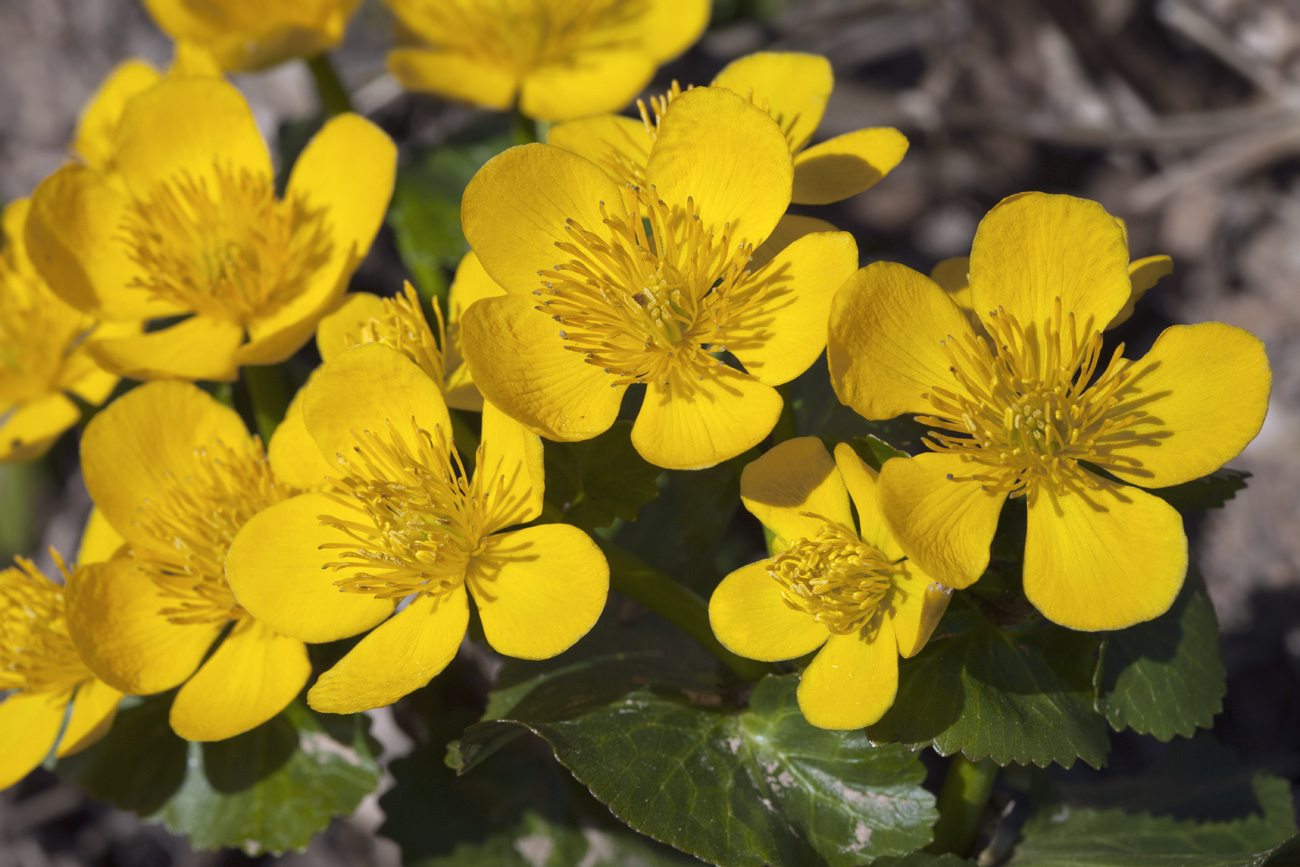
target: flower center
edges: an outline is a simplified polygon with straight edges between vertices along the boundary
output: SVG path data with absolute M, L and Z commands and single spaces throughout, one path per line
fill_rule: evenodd
M 441 385 L 444 381 L 444 360 L 439 345 L 446 345 L 447 334 L 440 307 L 436 302 L 432 306 L 435 313 L 439 336 L 437 340 L 424 314 L 417 293 L 408 281 L 404 287 L 404 295 L 382 299 L 381 313 L 366 320 L 359 320 L 343 334 L 345 348 L 366 343 L 382 343 L 405 355 L 421 368 L 433 381 Z
M 157 496 L 144 500 L 135 523 L 159 543 L 145 548 L 133 545 L 132 552 L 137 563 L 150 574 L 155 584 L 173 601 L 159 612 L 173 622 L 185 624 L 219 622 L 247 616 L 230 589 L 225 576 L 225 559 L 234 536 L 254 514 L 296 493 L 276 477 L 265 456 L 259 437 L 254 436 L 237 449 L 218 441 L 214 447 L 196 450 L 194 470 L 184 478 L 168 474 Z
M 784 603 L 791 608 L 811 615 L 835 634 L 850 634 L 872 627 L 892 586 L 891 577 L 894 567 L 879 551 L 861 542 L 853 532 L 838 524 L 822 518 L 826 522 L 814 537 L 797 539 L 789 548 L 774 558 L 767 568 L 770 575 L 781 585 Z
M 1133 463 L 1109 454 L 1107 446 L 1139 417 L 1119 410 L 1118 393 L 1129 377 L 1130 362 L 1122 357 L 1122 343 L 1100 374 L 1102 335 L 1098 330 L 1080 335 L 1073 313 L 1063 318 L 1061 302 L 1057 299 L 1054 317 L 1042 333 L 1031 337 L 1013 315 L 1000 308 L 985 321 L 994 349 L 985 338 L 968 335 L 960 341 L 950 336 L 943 344 L 959 389 L 933 388 L 927 396 L 935 413 L 916 420 L 933 428 L 925 442 L 931 449 L 957 454 L 980 467 L 968 475 L 953 480 L 979 480 L 987 490 L 1019 496 L 1036 484 L 1046 484 L 1059 493 L 1069 487 L 1095 487 L 1089 472 L 1077 462 L 1086 461 L 1104 468 Z
M 133 202 L 123 223 L 123 235 L 140 270 L 130 285 L 198 313 L 247 325 L 251 318 L 290 301 L 304 290 L 311 277 L 329 260 L 332 247 L 324 210 L 310 208 L 299 195 L 277 200 L 270 177 L 218 164 L 213 173 L 214 182 L 184 172 L 154 187 L 148 196 Z
M 56 389 L 66 359 L 94 325 L 93 319 L 68 306 L 43 285 L 29 267 L 23 267 L 7 250 L 0 257 L 0 417 L 8 406 L 46 394 Z
M 628 186 L 625 193 L 628 217 L 611 216 L 601 202 L 603 231 L 592 231 L 569 218 L 564 225 L 570 241 L 555 244 L 570 259 L 539 273 L 543 287 L 533 293 L 543 299 L 536 309 L 551 316 L 561 326 L 560 335 L 571 350 L 582 353 L 588 362 L 618 377 L 615 386 L 651 381 L 666 385 L 678 377 L 701 380 L 705 369 L 724 364 L 717 355 L 726 350 L 727 331 L 740 312 L 766 294 L 768 284 L 747 280 L 754 245 L 733 239 L 728 222 L 717 236 L 702 220 L 690 198 L 682 206 L 672 206 L 658 198 L 653 186 L 647 191 Z
M 0 691 L 9 689 L 39 692 L 69 689 L 92 675 L 81 661 L 68 635 L 64 609 L 63 588 L 40 572 L 31 561 L 20 557 L 15 559 L 16 567 L 0 571 Z M 58 565 L 66 571 L 56 554 Z
M 321 548 L 338 550 L 338 561 L 327 566 L 335 571 L 354 570 L 334 583 L 342 590 L 385 598 L 398 598 L 417 593 L 436 596 L 462 585 L 470 559 L 480 551 L 488 532 L 486 520 L 489 506 L 504 497 L 501 480 L 495 490 L 482 490 L 478 478 L 472 482 L 451 442 L 438 425 L 431 432 L 420 427 L 412 417 L 408 425 L 394 425 L 390 420 L 385 431 L 352 433 L 356 443 L 351 454 L 336 456 L 345 475 L 332 480 L 336 489 L 328 495 L 347 511 L 362 512 L 368 519 L 357 520 L 322 514 L 320 523 L 344 532 L 352 541 L 326 544 Z

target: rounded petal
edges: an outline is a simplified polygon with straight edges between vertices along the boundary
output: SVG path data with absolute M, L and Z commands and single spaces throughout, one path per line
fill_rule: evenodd
M 953 257 L 939 262 L 931 269 L 930 278 L 943 289 L 972 321 L 976 321 L 969 283 L 970 257 Z
M 345 520 L 366 521 L 365 516 L 345 509 L 336 500 L 322 493 L 308 493 L 286 500 L 254 515 L 237 533 L 226 559 L 227 579 L 241 605 L 265 626 L 291 638 L 314 643 L 346 638 L 373 628 L 391 614 L 396 601 L 341 591 L 335 582 L 343 574 L 328 567 L 339 563 L 338 550 L 324 545 L 356 543 L 341 530 L 321 524 L 320 516 L 331 515 Z
M 448 295 L 448 323 L 453 329 L 458 324 L 464 313 L 472 304 L 480 299 L 498 297 L 506 294 L 506 290 L 488 275 L 475 253 L 471 251 L 464 256 L 458 265 Z
M 1107 330 L 1115 328 L 1130 318 L 1135 309 L 1136 303 L 1163 277 L 1171 273 L 1173 269 L 1173 261 L 1168 255 L 1155 255 L 1131 262 L 1129 268 L 1131 287 L 1130 297 L 1121 310 L 1107 326 Z
M 1103 442 L 1106 469 L 1123 480 L 1146 487 L 1163 487 L 1196 479 L 1215 470 L 1240 453 L 1261 429 L 1268 405 L 1272 374 L 1263 343 L 1252 334 L 1238 327 L 1212 322 L 1166 328 L 1147 354 L 1130 368 L 1130 377 L 1119 393 L 1120 403 L 1109 413 L 1115 417 L 1136 414 L 1136 422 L 1116 432 Z
M 249 440 L 248 432 L 238 414 L 190 383 L 166 381 L 144 384 L 116 400 L 91 420 L 82 438 L 81 453 L 83 472 L 91 498 L 117 532 L 134 544 L 152 548 L 160 543 L 140 530 L 136 523 L 138 511 L 145 500 L 155 496 L 167 485 L 169 476 L 185 478 L 196 465 L 196 450 L 221 442 L 236 449 Z
M 828 329 L 828 360 L 831 380 L 839 400 L 868 419 L 888 419 L 904 413 L 925 413 L 933 409 L 925 396 L 936 386 L 957 388 L 942 342 L 954 336 L 959 340 L 972 333 L 969 322 L 954 302 L 933 281 L 903 265 L 878 262 L 857 271 L 841 286 L 832 303 Z
M 604 555 L 591 539 L 578 528 L 563 524 L 549 524 L 490 536 L 482 552 L 472 559 L 466 581 L 480 615 L 487 642 L 499 653 L 522 659 L 548 659 L 569 648 L 592 628 L 606 604 L 609 586 L 609 570 Z
M 336 462 L 327 461 L 306 428 L 303 406 L 308 386 L 304 386 L 294 396 L 287 407 L 284 419 L 276 428 L 267 447 L 267 457 L 277 477 L 292 487 L 303 490 L 311 490 L 323 486 L 327 477 L 338 472 Z M 314 378 L 308 381 L 309 386 Z
M 481 445 L 475 470 L 474 484 L 485 494 L 489 504 L 483 533 L 492 533 L 501 528 L 529 522 L 541 514 L 544 494 L 543 447 L 540 438 L 492 404 L 485 404 L 483 411 Z
M 790 151 L 796 152 L 803 148 L 812 137 L 821 121 L 834 84 L 834 75 L 829 61 L 821 55 L 796 52 L 756 52 L 733 61 L 718 74 L 711 85 L 733 91 L 770 114 L 787 136 Z
M 117 127 L 127 102 L 133 97 L 158 83 L 162 79 L 157 70 L 145 62 L 133 59 L 121 63 L 110 72 L 83 109 L 78 122 L 73 147 L 92 168 L 103 170 L 111 165 L 115 151 Z
M 77 406 L 60 392 L 46 395 L 20 405 L 8 413 L 0 412 L 0 463 L 23 462 L 33 460 L 45 453 L 62 432 L 73 426 L 82 416 Z
M 880 620 L 879 627 L 869 639 L 857 634 L 832 636 L 803 673 L 797 693 L 800 710 L 810 724 L 824 729 L 847 730 L 860 728 L 878 721 L 893 704 L 898 687 L 898 659 L 892 619 L 885 617 Z
M 1006 494 L 986 492 L 978 481 L 954 481 L 949 476 L 966 474 L 970 466 L 956 455 L 928 453 L 910 459 L 895 458 L 886 462 L 881 470 L 878 503 L 899 546 L 925 572 L 954 589 L 963 589 L 976 581 L 988 566 L 991 544 Z
M 603 227 L 602 204 L 610 215 L 620 216 L 625 213 L 621 188 L 598 165 L 561 148 L 540 144 L 531 144 L 510 148 L 487 162 L 469 182 L 462 200 L 461 219 L 465 236 L 487 273 L 508 292 L 531 293 L 542 286 L 537 271 L 551 268 L 564 257 L 555 244 L 569 242 L 566 220 L 573 219 L 586 230 L 598 232 Z
M 875 548 L 891 561 L 900 559 L 903 555 L 901 548 L 894 539 L 878 503 L 879 474 L 862 460 L 848 443 L 839 443 L 834 449 L 834 461 L 857 512 L 860 540 Z
M 778 385 L 789 381 L 806 371 L 826 347 L 828 314 L 836 291 L 858 267 L 857 244 L 849 233 L 810 233 L 793 242 L 747 279 L 738 292 L 754 291 L 761 293 L 758 299 L 743 308 L 726 328 L 725 345 L 755 378 L 766 385 Z
M 197 315 L 161 330 L 128 337 L 97 340 L 88 347 L 92 357 L 104 368 L 118 375 L 135 379 L 177 378 L 192 380 L 233 381 L 238 375 L 236 356 L 243 338 L 243 328 L 236 323 Z
M 442 49 L 400 48 L 389 52 L 387 63 L 389 70 L 406 91 L 433 93 L 446 98 L 462 101 L 497 110 L 505 110 L 510 108 L 519 85 L 518 74 L 502 65 L 494 64 L 468 55 Z
M 841 135 L 800 152 L 794 157 L 794 175 L 792 199 L 797 204 L 821 205 L 843 200 L 869 189 L 897 166 L 907 152 L 909 144 L 905 136 L 894 128 L 868 128 Z
M 88 565 L 94 563 L 105 562 L 112 558 L 125 543 L 125 539 L 112 526 L 99 508 L 92 508 L 84 530 L 80 546 L 75 561 L 78 565 Z
M 644 177 L 645 168 L 654 140 L 643 121 L 613 114 L 603 114 L 590 117 L 560 122 L 552 126 L 547 134 L 547 143 L 580 155 L 605 169 L 615 181 L 637 183 Z
M 893 620 L 898 655 L 910 659 L 922 650 L 945 612 L 953 592 L 952 588 L 934 581 L 909 560 L 897 565 L 891 579 L 893 585 L 887 616 Z
M 535 310 L 533 296 L 515 295 L 480 300 L 466 310 L 460 324 L 461 344 L 474 382 L 488 401 L 503 409 L 507 414 L 550 439 L 568 441 L 589 439 L 607 430 L 616 419 L 625 390 L 611 386 L 617 378 L 586 362 L 582 354 L 571 351 L 559 336 L 559 329 L 553 319 Z
M 785 137 L 771 116 L 725 88 L 706 87 L 689 90 L 674 99 L 662 123 L 647 165 L 647 180 L 662 199 L 674 207 L 683 207 L 691 197 L 698 215 L 717 234 L 729 223 L 733 243 L 747 242 L 758 246 L 771 234 L 790 202 L 793 167 Z
M 390 426 L 408 440 L 413 434 L 410 428 L 412 421 L 425 431 L 441 430 L 450 443 L 452 427 L 440 388 L 424 371 L 403 354 L 382 343 L 367 343 L 350 348 L 319 369 L 306 391 L 303 406 L 305 425 L 328 463 L 338 455 L 350 454 L 357 444 L 357 437 L 367 432 L 382 433 Z
M 383 318 L 385 300 L 369 292 L 347 293 L 335 303 L 330 312 L 322 317 L 316 331 L 316 345 L 323 361 L 327 363 L 346 349 L 357 344 L 361 331 L 370 320 Z
M 185 681 L 196 670 L 225 623 L 174 624 L 162 611 L 175 605 L 175 599 L 160 592 L 153 580 L 128 557 L 82 568 L 79 579 L 68 586 L 65 592 L 69 632 L 84 663 L 106 684 L 128 694 L 147 695 L 167 690 Z
M 628 104 L 651 80 L 657 64 L 653 56 L 638 50 L 596 48 L 577 50 L 560 60 L 530 70 L 521 77 L 520 110 L 525 116 L 547 121 L 560 121 L 618 110 Z
M 1049 619 L 1069 628 L 1089 631 L 1121 629 L 1157 617 L 1169 608 L 1182 586 L 1188 565 L 1187 542 L 1180 514 L 1166 502 L 1141 490 L 1094 477 L 1096 487 L 1057 495 L 1043 489 L 1029 502 L 1024 565 L 1024 587 L 1027 598 Z
M 782 218 L 762 246 L 755 250 L 750 262 L 750 268 L 757 268 L 768 263 L 780 252 L 797 240 L 809 234 L 823 232 L 839 232 L 838 228 L 829 222 L 816 218 L 786 213 Z
M 351 713 L 387 705 L 425 685 L 454 658 L 468 626 L 469 614 L 468 595 L 462 585 L 438 597 L 418 596 L 406 607 L 366 636 L 334 667 L 322 674 L 308 693 L 308 703 L 314 710 L 332 713 Z
M 797 658 L 813 651 L 825 643 L 830 633 L 810 615 L 786 604 L 779 584 L 766 569 L 771 560 L 763 560 L 743 567 L 727 575 L 715 589 L 709 601 L 709 618 L 714 634 L 727 649 L 740 656 L 763 661 L 776 661 Z
M 245 618 L 240 621 L 198 672 L 181 687 L 170 709 L 170 723 L 176 734 L 189 741 L 216 741 L 235 736 L 266 722 L 285 708 L 304 687 L 311 673 L 311 666 L 305 645 L 300 641 L 279 634 L 256 620 Z
M 4 750 L 0 752 L 0 791 L 20 781 L 32 770 L 39 766 L 51 750 L 59 733 L 67 704 L 71 696 L 70 691 L 36 693 L 17 693 L 0 701 L 0 740 L 4 745 Z
M 657 382 L 648 383 L 645 400 L 634 424 L 631 437 L 634 446 L 643 458 L 654 465 L 670 469 L 697 469 L 709 467 L 738 455 L 761 442 L 774 429 L 784 403 L 776 390 L 730 367 L 717 366 L 697 382 L 678 376 L 668 385 Z
M 364 257 L 354 251 L 336 272 L 316 274 L 306 289 L 291 302 L 249 323 L 249 342 L 238 347 L 234 354 L 234 362 L 238 365 L 272 365 L 287 360 L 312 337 L 321 316 L 330 309 L 344 293 L 354 272 Z
M 1129 263 L 1124 229 L 1096 202 L 1063 195 L 1024 192 L 1003 200 L 986 215 L 978 227 L 972 248 L 969 277 L 975 311 L 982 319 L 1000 307 L 1013 314 L 1030 333 L 1035 323 L 1050 323 L 1054 315 L 1056 298 L 1060 298 L 1065 315 L 1073 314 L 1082 333 L 1103 329 L 1122 308 L 1130 296 Z
M 708 23 L 712 4 L 706 0 L 650 0 L 632 7 L 638 14 L 623 17 L 593 31 L 587 37 L 593 44 L 633 41 L 660 63 L 679 55 L 697 41 Z
M 88 747 L 103 737 L 110 728 L 123 693 L 95 678 L 90 678 L 78 686 L 73 703 L 72 713 L 57 750 L 57 757 L 70 755 Z
M 818 437 L 798 437 L 779 443 L 759 458 L 746 465 L 741 474 L 740 487 L 742 503 L 763 525 L 788 542 L 816 536 L 827 520 L 853 529 L 848 493 L 833 460 Z

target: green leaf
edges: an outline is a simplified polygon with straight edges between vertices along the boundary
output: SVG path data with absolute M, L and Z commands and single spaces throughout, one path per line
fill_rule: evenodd
M 642 505 L 660 496 L 656 480 L 662 471 L 644 460 L 631 443 L 631 422 L 619 421 L 607 432 L 592 440 L 573 443 L 547 443 L 545 450 L 547 498 L 565 517 L 566 521 L 587 530 L 609 526 L 616 519 L 635 521 Z
M 1180 511 L 1199 511 L 1222 508 L 1227 501 L 1233 499 L 1238 491 L 1244 490 L 1252 473 L 1242 470 L 1222 468 L 1207 476 L 1179 485 L 1162 488 L 1149 489 L 1149 493 L 1160 497 Z
M 1201 576 L 1193 564 L 1189 571 L 1184 587 L 1167 613 L 1153 620 L 1105 636 L 1095 676 L 1095 706 L 1117 731 L 1127 728 L 1167 741 L 1177 735 L 1190 738 L 1198 727 L 1209 728 L 1220 709 L 1226 689 L 1226 675 L 1218 625 Z
M 595 658 L 515 684 L 495 694 L 489 709 L 497 718 L 472 726 L 448 758 L 469 771 L 513 728 L 524 727 L 549 741 L 561 763 L 620 819 L 636 830 L 711 863 L 726 865 L 802 864 L 857 865 L 877 856 L 910 852 L 927 843 L 936 816 L 933 796 L 920 787 L 925 771 L 918 758 L 895 746 L 873 748 L 861 732 L 830 732 L 810 727 L 796 707 L 796 676 L 761 680 L 744 710 L 735 708 L 734 696 L 716 687 L 711 678 L 672 669 L 671 657 L 650 650 Z
M 1109 742 L 1105 720 L 1094 710 L 1092 682 L 1096 638 L 1090 634 L 1067 630 L 1034 615 L 1018 623 L 1004 624 L 1008 613 L 967 593 L 956 595 L 930 643 L 917 657 L 900 661 L 899 686 L 894 705 L 867 733 L 874 743 L 900 742 L 913 749 L 931 745 L 944 756 L 961 750 L 972 762 L 988 756 L 1002 766 L 1012 762 L 1045 766 L 1053 761 L 1069 768 L 1078 757 L 1097 768 L 1104 764 Z
M 214 743 L 188 743 L 174 734 L 167 723 L 171 696 L 155 696 L 121 712 L 107 736 L 95 746 L 59 762 L 59 774 L 82 785 L 93 796 L 147 817 L 160 819 L 171 831 L 188 836 L 194 849 L 238 847 L 252 853 L 302 848 L 336 816 L 347 814 L 379 784 L 380 770 L 368 734 L 368 720 L 362 715 L 331 718 L 316 715 L 297 702 L 265 724 L 234 738 Z
M 893 446 L 872 434 L 865 437 L 858 437 L 848 441 L 850 445 L 861 459 L 875 470 L 879 471 L 885 461 L 895 457 L 908 457 L 907 453 Z

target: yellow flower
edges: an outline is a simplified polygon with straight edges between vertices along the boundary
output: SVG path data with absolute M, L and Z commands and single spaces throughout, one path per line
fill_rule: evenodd
M 774 556 L 734 571 L 717 586 L 709 602 L 710 621 L 719 642 L 738 655 L 766 661 L 793 659 L 822 648 L 804 672 L 797 692 L 800 709 L 811 724 L 827 729 L 855 729 L 874 723 L 891 707 L 897 691 L 899 656 L 912 657 L 924 647 L 946 607 L 951 593 L 903 557 L 877 509 L 877 474 L 846 444 L 837 445 L 833 461 L 820 439 L 808 437 L 785 441 L 745 467 L 741 479 L 741 498 L 747 509 L 775 534 Z M 855 531 L 850 496 L 861 528 Z
M 29 261 L 23 238 L 23 228 L 30 204 L 27 199 L 9 204 L 3 215 L 4 246 L 0 251 L 0 463 L 27 461 L 41 456 L 61 433 L 79 421 L 81 411 L 70 395 L 93 406 L 104 402 L 118 381 L 118 377 L 103 370 L 92 357 L 91 348 L 100 339 L 139 333 L 139 323 L 97 323 L 94 318 L 72 308 L 51 291 Z
M 597 546 L 580 530 L 560 523 L 507 531 L 540 515 L 543 490 L 542 449 L 539 439 L 489 405 L 484 407 L 482 440 L 471 479 L 453 447 L 450 421 L 438 384 L 404 355 L 381 343 L 366 343 L 346 350 L 322 367 L 306 390 L 303 412 L 308 431 L 334 466 L 331 489 L 293 497 L 255 516 L 236 536 L 227 564 L 231 585 L 242 606 L 281 632 L 309 642 L 335 641 L 373 629 L 340 662 L 320 677 L 307 696 L 315 710 L 345 713 L 386 705 L 429 682 L 455 656 L 469 622 L 469 598 L 473 596 L 488 643 L 500 653 L 526 659 L 550 658 L 568 648 L 591 628 L 603 608 L 608 590 L 608 568 Z M 405 597 L 410 602 L 394 615 L 395 604 Z
M 775 425 L 783 404 L 774 387 L 806 371 L 825 346 L 827 316 L 833 292 L 857 265 L 857 246 L 847 233 L 812 233 L 793 242 L 760 268 L 751 262 L 755 249 L 771 234 L 789 203 L 792 165 L 784 134 L 769 116 L 726 89 L 698 88 L 679 96 L 663 124 L 647 163 L 647 184 L 638 188 L 618 184 L 596 164 L 561 148 L 537 144 L 514 148 L 489 161 L 470 182 L 461 205 L 465 234 L 486 272 L 509 294 L 476 302 L 463 314 L 463 347 L 475 381 L 485 398 L 542 435 L 559 440 L 586 440 L 611 427 L 627 386 L 644 383 L 647 390 L 631 439 L 646 460 L 666 468 L 703 468 L 738 455 L 763 439 Z M 737 359 L 745 371 L 726 364 L 724 358 Z
M 79 118 L 72 149 L 89 165 L 102 171 L 108 171 L 112 169 L 117 130 L 124 110 L 130 99 L 158 84 L 163 78 L 153 66 L 141 60 L 128 60 L 115 67 L 104 80 L 83 109 Z
M 792 201 L 797 204 L 826 204 L 848 198 L 873 186 L 899 163 L 908 150 L 908 140 L 894 128 L 864 128 L 808 147 L 821 120 L 833 86 L 833 72 L 825 56 L 802 53 L 760 52 L 734 60 L 714 80 L 711 86 L 729 89 L 765 111 L 781 126 L 794 162 Z M 669 106 L 683 93 L 676 81 L 665 96 L 651 99 L 649 108 L 639 100 L 640 121 L 610 114 L 559 123 L 548 132 L 548 142 L 587 157 L 608 170 L 616 179 L 643 186 L 647 161 Z
M 309 57 L 333 48 L 342 40 L 348 22 L 361 0 L 298 0 L 267 2 L 250 0 L 145 0 L 145 5 L 159 27 L 182 46 L 193 46 L 211 54 L 222 70 L 239 72 L 260 70 L 294 57 Z
M 41 763 L 57 743 L 56 753 L 60 758 L 89 746 L 108 732 L 122 693 L 95 677 L 79 656 L 70 637 L 64 611 L 64 588 L 41 573 L 32 562 L 18 557 L 15 567 L 0 571 L 0 693 L 12 691 L 0 701 L 0 789 L 14 784 Z M 85 560 L 81 569 L 69 571 L 58 561 L 69 587 L 82 579 Z M 73 708 L 64 730 L 64 717 L 70 702 Z
M 83 579 L 69 585 L 67 603 L 70 632 L 85 663 L 105 682 L 124 692 L 145 696 L 180 686 L 171 709 L 171 726 L 183 738 L 199 741 L 221 740 L 251 729 L 279 713 L 305 685 L 311 670 L 304 643 L 277 633 L 239 606 L 225 578 L 225 561 L 232 538 L 252 515 L 296 493 L 279 479 L 237 414 L 188 382 L 151 382 L 120 397 L 89 424 L 82 441 L 82 467 L 91 498 L 108 522 L 128 543 L 110 561 L 89 566 Z M 229 633 L 209 656 L 213 644 L 229 626 Z
M 1158 616 L 1167 609 L 1183 584 L 1188 547 L 1180 516 L 1168 503 L 1137 488 L 1176 485 L 1212 472 L 1239 453 L 1261 428 L 1272 376 L 1261 341 L 1244 330 L 1216 322 L 1167 328 L 1143 359 L 1123 359 L 1121 346 L 1106 360 L 1100 333 L 1132 297 L 1125 231 L 1098 204 L 1070 197 L 1025 193 L 1005 199 L 980 222 L 969 268 L 971 295 L 988 338 L 978 337 L 959 307 L 932 281 L 901 265 L 878 263 L 861 270 L 843 286 L 831 311 L 829 354 L 831 377 L 840 399 L 871 420 L 912 412 L 931 429 L 928 454 L 886 462 L 881 475 L 880 506 L 904 552 L 929 573 L 958 589 L 982 575 L 1002 505 L 1008 496 L 1025 498 L 1028 514 L 1023 586 L 1029 599 L 1049 620 L 1082 630 L 1118 629 Z
M 710 5 L 706 0 L 415 0 L 386 0 L 404 29 L 422 46 L 393 49 L 388 58 L 391 72 L 407 90 L 430 92 L 499 110 L 509 108 L 518 96 L 520 111 L 531 118 L 554 121 L 616 110 L 627 104 L 651 79 L 657 67 L 685 50 L 698 39 L 708 21 Z
M 270 158 L 245 101 L 235 88 L 214 78 L 170 78 L 132 97 L 121 112 L 111 150 L 112 174 L 84 165 L 66 166 L 42 183 L 34 195 L 26 230 L 31 257 L 45 279 L 70 305 L 100 318 L 122 320 L 169 318 L 161 329 L 135 337 L 99 341 L 90 350 L 105 368 L 136 378 L 234 379 L 240 364 L 274 364 L 287 358 L 310 337 L 318 320 L 341 296 L 383 219 L 395 172 L 395 149 L 385 134 L 359 116 L 345 114 L 329 122 L 297 159 L 283 200 L 276 196 Z

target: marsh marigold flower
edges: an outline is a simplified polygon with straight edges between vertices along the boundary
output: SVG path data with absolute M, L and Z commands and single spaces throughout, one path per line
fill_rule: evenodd
M 712 628 L 723 645 L 740 656 L 767 661 L 793 659 L 821 649 L 803 673 L 797 695 L 800 708 L 810 723 L 826 729 L 856 729 L 875 722 L 892 706 L 898 686 L 898 657 L 912 657 L 923 648 L 947 606 L 951 590 L 937 583 L 904 557 L 882 519 L 876 502 L 877 474 L 845 443 L 836 447 L 833 460 L 820 439 L 808 437 L 785 441 L 745 467 L 741 479 L 741 501 L 774 535 L 773 556 L 730 573 L 715 590 L 708 605 Z M 855 529 L 850 498 L 859 518 Z
M 973 245 L 969 273 L 973 303 L 988 337 L 978 336 L 958 306 L 933 281 L 900 265 L 879 263 L 861 270 L 843 286 L 832 308 L 828 356 L 833 384 L 841 400 L 870 420 L 911 413 L 931 429 L 928 454 L 889 460 L 881 472 L 880 508 L 905 553 L 928 573 L 956 588 L 967 587 L 983 574 L 1001 508 L 1008 497 L 1024 497 L 1028 512 L 1023 574 L 1026 596 L 1047 618 L 1074 629 L 1118 629 L 1158 616 L 1170 606 L 1185 578 L 1188 553 L 1181 517 L 1167 502 L 1140 489 L 1180 484 L 1212 472 L 1240 452 L 1261 428 L 1272 378 L 1261 341 L 1239 328 L 1215 322 L 1167 328 L 1140 361 L 1122 358 L 1122 345 L 1106 357 L 1101 333 L 1132 297 L 1125 231 L 1098 203 L 1030 192 L 1005 199 L 982 220 Z
M 908 140 L 896 129 L 884 127 L 860 129 L 809 147 L 822 118 L 833 87 L 833 73 L 829 61 L 820 55 L 792 52 L 760 52 L 734 60 L 714 80 L 711 86 L 729 89 L 769 114 L 781 127 L 794 164 L 792 201 L 797 204 L 824 204 L 839 201 L 868 189 L 884 177 L 901 161 L 908 149 Z M 664 96 L 650 99 L 649 106 L 639 100 L 640 120 L 609 114 L 556 123 L 548 134 L 548 142 L 587 157 L 608 170 L 616 179 L 643 186 L 648 158 L 670 104 L 684 92 L 676 83 Z M 802 217 L 798 221 L 815 226 L 822 222 Z
M 307 696 L 315 710 L 344 713 L 386 705 L 429 682 L 454 657 L 467 629 L 472 596 L 488 643 L 501 654 L 528 659 L 551 658 L 588 632 L 602 611 L 608 590 L 608 567 L 596 544 L 574 526 L 555 524 L 508 530 L 540 515 L 543 489 L 541 440 L 491 406 L 484 406 L 482 438 L 471 475 L 463 465 L 450 436 L 451 424 L 439 385 L 405 355 L 374 341 L 348 349 L 323 366 L 306 390 L 302 412 L 308 432 L 333 468 L 330 487 L 282 502 L 253 518 L 237 535 L 226 567 L 239 604 L 279 631 L 307 642 L 333 641 L 371 630 L 341 661 L 319 678 Z M 410 603 L 394 614 L 396 604 L 407 597 Z
M 700 87 L 679 97 L 665 118 L 647 163 L 645 186 L 620 185 L 595 163 L 561 148 L 537 144 L 514 148 L 489 161 L 470 182 L 461 205 L 465 234 L 484 269 L 509 294 L 473 303 L 464 313 L 462 344 L 475 381 L 486 399 L 549 439 L 582 440 L 597 436 L 614 422 L 627 386 L 644 385 L 647 391 L 631 435 L 636 449 L 650 462 L 667 468 L 700 468 L 731 458 L 758 443 L 772 430 L 783 404 L 775 389 L 807 369 L 825 347 L 826 319 L 833 292 L 857 265 L 856 243 L 846 232 L 811 233 L 788 245 L 763 266 L 752 265 L 753 252 L 771 233 L 789 204 L 792 164 L 785 137 L 771 117 L 728 90 Z
M 554 121 L 616 110 L 627 104 L 650 81 L 657 67 L 685 50 L 698 39 L 709 19 L 709 0 L 433 0 L 386 0 L 405 31 L 422 45 L 397 48 L 389 54 L 389 69 L 407 90 L 429 92 L 499 110 L 510 108 L 518 94 L 519 110 L 531 118 Z
M 108 684 L 128 694 L 147 695 L 180 686 L 170 712 L 171 726 L 183 738 L 198 741 L 222 740 L 248 730 L 278 714 L 305 685 L 311 669 L 303 643 L 278 633 L 240 607 L 226 580 L 225 567 L 231 540 L 250 517 L 296 493 L 275 474 L 256 436 L 251 436 L 237 414 L 188 382 L 151 382 L 122 396 L 91 421 L 82 440 L 82 465 L 88 490 L 100 513 L 127 544 L 110 561 L 89 566 L 83 579 L 69 585 L 67 604 L 71 635 L 86 665 Z
M 105 368 L 135 378 L 234 379 L 241 364 L 278 364 L 310 338 L 319 319 L 341 296 L 379 227 L 390 196 L 395 168 L 395 149 L 385 134 L 357 115 L 343 115 L 330 121 L 305 149 L 293 169 L 283 199 L 276 195 L 270 157 L 241 94 L 218 78 L 170 78 L 129 98 L 116 125 L 110 174 L 85 165 L 66 166 L 41 184 L 34 195 L 26 230 L 31 258 L 46 281 L 71 305 L 94 316 L 114 320 L 164 319 L 161 329 L 133 337 L 98 341 L 90 350 Z
M 222 70 L 237 72 L 256 71 L 295 57 L 309 57 L 335 47 L 342 40 L 348 22 L 361 0 L 278 0 L 271 2 L 256 0 L 145 0 L 145 5 L 160 28 L 182 46 L 197 48 L 210 54 Z

